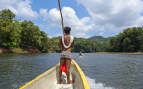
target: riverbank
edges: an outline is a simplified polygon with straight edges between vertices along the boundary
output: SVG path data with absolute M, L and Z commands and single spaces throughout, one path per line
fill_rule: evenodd
M 0 54 L 14 53 L 18 54 L 22 54 L 35 53 L 44 53 L 42 52 L 38 49 L 36 48 L 23 49 L 19 48 L 9 49 L 0 48 Z M 95 52 L 98 54 L 138 54 L 136 55 L 141 54 L 143 55 L 143 52 Z M 47 53 L 58 53 L 56 51 L 52 51 L 50 49 Z M 43 52 L 45 53 L 47 52 Z
M 34 53 L 41 53 L 41 51 L 35 48 L 24 49 L 18 48 L 8 49 L 0 48 L 0 54 L 13 53 L 21 54 Z
M 107 54 L 143 54 L 143 52 L 97 52 L 95 53 Z

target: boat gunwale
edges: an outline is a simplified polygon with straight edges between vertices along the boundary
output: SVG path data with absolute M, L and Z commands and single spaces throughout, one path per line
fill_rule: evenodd
M 44 72 L 36 77 L 32 80 L 27 83 L 19 88 L 19 89 L 23 89 L 30 85 L 41 78 L 45 76 L 49 73 L 55 70 L 56 66 L 55 66 L 51 68 L 45 72 Z
M 73 61 L 72 59 L 72 62 L 76 67 L 80 75 L 81 79 L 83 83 L 84 89 L 91 89 L 89 84 L 87 80 L 85 75 L 79 66 L 74 59 Z

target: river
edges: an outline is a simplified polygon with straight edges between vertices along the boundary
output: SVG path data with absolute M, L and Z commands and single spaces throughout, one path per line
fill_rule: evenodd
M 83 55 L 85 56 L 79 57 L 78 58 L 78 54 L 74 53 L 73 57 L 79 64 L 82 69 L 86 75 L 92 89 L 143 89 L 143 55 L 121 54 L 105 54 L 87 53 Z M 53 66 L 57 64 L 59 60 L 60 54 L 56 53 L 52 53 L 54 54 L 6 54 L 0 55 L 0 89 L 16 89 L 34 78 L 38 75 L 44 72 Z

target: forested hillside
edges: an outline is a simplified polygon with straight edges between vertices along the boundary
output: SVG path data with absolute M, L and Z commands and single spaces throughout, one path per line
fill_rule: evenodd
M 41 51 L 47 51 L 49 38 L 48 39 L 47 34 L 45 34 L 45 32 L 40 31 L 39 27 L 35 25 L 30 21 L 21 21 L 15 20 L 15 14 L 9 10 L 3 10 L 1 11 L 0 12 L 0 48 L 11 49 L 18 48 L 27 49 L 31 48 L 35 48 Z
M 103 42 L 107 41 L 109 38 L 105 38 L 101 36 L 94 36 L 89 38 L 90 40 L 94 40 L 98 41 Z
M 139 52 L 143 51 L 143 27 L 132 27 L 134 28 L 130 28 L 126 29 L 121 33 L 114 37 L 113 37 L 107 42 L 106 49 L 105 51 L 116 52 Z
M 34 24 L 33 22 L 29 21 L 19 21 L 15 19 L 15 14 L 9 10 L 5 9 L 5 10 L 0 11 L 0 49 L 19 49 L 24 50 L 35 49 L 40 51 L 41 52 L 59 52 L 62 50 L 58 47 L 58 43 L 59 37 L 49 38 L 45 32 L 41 31 L 39 27 L 35 25 Z M 87 39 L 85 38 L 75 38 L 75 45 L 73 51 L 74 52 L 81 52 L 79 51 L 86 52 L 128 52 L 142 52 L 143 50 L 143 27 L 135 27 L 126 29 L 121 33 L 120 33 L 116 36 L 108 38 L 105 38 L 101 36 L 94 36 Z

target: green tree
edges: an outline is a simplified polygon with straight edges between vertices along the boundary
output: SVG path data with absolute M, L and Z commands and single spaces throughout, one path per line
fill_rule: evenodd
M 1 42 L 0 46 L 6 48 L 12 48 L 19 47 L 20 41 L 20 34 L 21 30 L 20 23 L 17 21 L 14 22 L 13 19 L 15 18 L 15 14 L 10 11 L 9 8 L 7 11 L 6 9 L 1 11 L 0 12 L 0 23 L 1 21 L 0 26 L 0 42 Z
M 140 45 L 140 50 L 138 50 L 143 52 L 143 31 L 142 34 L 137 37 L 138 40 Z
M 44 52 L 48 51 L 49 47 L 49 42 L 50 42 L 48 37 L 46 33 L 41 31 L 40 31 L 39 27 L 35 25 L 30 21 L 23 21 L 21 22 L 17 20 L 13 20 L 15 19 L 15 14 L 8 9 L 6 9 L 1 11 L 0 12 L 0 47 L 5 48 L 21 48 L 25 49 L 32 48 L 36 48 Z
M 2 19 L 6 21 L 11 23 L 12 21 L 13 23 L 13 19 L 14 19 L 16 15 L 11 11 L 9 9 L 5 9 L 1 11 L 0 12 L 0 19 Z
M 43 52 L 48 52 L 50 48 L 50 39 L 48 38 L 46 33 L 42 31 L 41 32 L 41 41 L 40 50 Z
M 134 28 L 130 28 L 126 29 L 121 33 L 115 37 L 111 38 L 108 42 L 106 48 L 107 51 L 118 52 L 136 52 L 142 50 L 142 42 L 143 42 L 142 38 L 143 38 L 142 36 L 143 32 L 143 28 L 141 27 L 132 27 Z
M 123 41 L 122 45 L 123 43 L 123 51 L 126 52 L 131 52 L 133 48 L 133 45 L 131 45 L 131 41 L 127 36 Z
M 39 27 L 34 25 L 31 21 L 23 21 L 21 24 L 22 28 L 21 37 L 22 42 L 21 45 L 22 48 L 40 48 L 41 42 L 41 33 Z
M 17 21 L 14 22 L 14 24 L 13 22 L 11 27 L 13 27 L 8 29 L 12 29 L 11 30 L 9 34 L 9 38 L 10 36 L 9 41 L 9 48 L 19 48 L 21 43 L 21 29 L 22 31 L 21 24 Z

